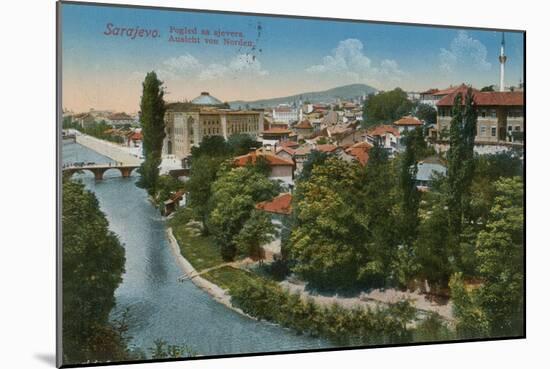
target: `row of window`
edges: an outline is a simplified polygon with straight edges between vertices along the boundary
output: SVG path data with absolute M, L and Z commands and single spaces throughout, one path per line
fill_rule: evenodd
M 483 118 L 497 118 L 497 112 L 495 108 L 478 108 L 478 117 Z M 524 116 L 523 109 L 508 109 L 507 112 L 507 117 L 512 118 L 521 118 Z M 452 117 L 452 108 L 438 108 L 438 115 L 441 117 Z
M 509 132 L 513 132 L 514 131 L 518 132 L 521 131 L 521 126 L 517 125 L 515 126 L 511 126 L 511 125 L 507 127 Z M 487 134 L 487 127 L 483 125 L 481 125 L 480 128 L 480 136 L 486 136 Z M 490 128 L 490 132 L 492 137 L 496 137 L 497 133 L 497 127 L 495 126 L 491 126 Z

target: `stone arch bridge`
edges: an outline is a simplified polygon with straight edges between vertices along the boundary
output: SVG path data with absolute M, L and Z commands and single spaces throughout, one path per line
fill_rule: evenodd
M 79 165 L 70 164 L 62 167 L 62 173 L 71 176 L 76 172 L 85 170 L 89 171 L 93 173 L 96 180 L 102 180 L 105 172 L 110 169 L 117 169 L 121 174 L 123 178 L 129 177 L 134 169 L 139 168 L 139 165 L 135 165 L 119 163 L 113 163 L 109 164 L 101 164 Z

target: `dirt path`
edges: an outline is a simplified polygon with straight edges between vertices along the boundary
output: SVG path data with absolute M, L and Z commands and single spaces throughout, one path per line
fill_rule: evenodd
M 369 307 L 373 308 L 382 304 L 386 305 L 404 300 L 409 300 L 412 306 L 421 312 L 427 313 L 434 312 L 440 315 L 445 320 L 450 322 L 454 321 L 451 303 L 439 304 L 429 301 L 424 294 L 414 291 L 407 291 L 405 292 L 394 289 L 376 290 L 361 292 L 358 296 L 348 297 L 340 296 L 337 294 L 331 296 L 309 292 L 305 288 L 305 283 L 301 282 L 291 282 L 287 280 L 280 282 L 281 286 L 293 293 L 299 293 L 303 299 L 311 298 L 320 305 L 329 306 L 335 303 L 347 308 L 362 307 Z

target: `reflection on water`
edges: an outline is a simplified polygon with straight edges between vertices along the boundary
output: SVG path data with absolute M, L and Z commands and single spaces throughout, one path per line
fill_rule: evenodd
M 326 341 L 298 335 L 279 326 L 265 322 L 258 322 L 244 317 L 216 302 L 189 281 L 177 282 L 181 272 L 174 261 L 165 234 L 165 224 L 158 212 L 148 201 L 145 191 L 135 186 L 137 177 L 135 173 L 129 178 L 121 178 L 118 170 L 107 170 L 103 181 L 95 181 L 92 174 L 86 172 L 74 175 L 96 194 L 102 210 L 108 218 L 110 227 L 120 238 L 126 250 L 126 269 L 122 283 L 116 291 L 117 306 L 115 314 L 129 307 L 132 318 L 129 334 L 133 337 L 131 343 L 138 347 L 147 348 L 152 346 L 154 340 L 161 338 L 172 344 L 188 344 L 201 355 L 211 355 L 288 350 L 329 347 Z M 64 143 L 63 148 L 63 162 L 89 161 L 104 163 L 110 160 L 78 144 Z

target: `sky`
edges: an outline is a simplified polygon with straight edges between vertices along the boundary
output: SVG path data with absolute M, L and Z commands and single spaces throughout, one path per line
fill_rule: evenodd
M 154 71 L 165 84 L 167 101 L 191 100 L 205 90 L 222 101 L 254 100 L 322 90 L 353 83 L 364 83 L 382 91 L 400 87 L 407 91 L 421 91 L 431 88 L 444 88 L 464 82 L 478 88 L 499 83 L 499 56 L 502 33 L 495 31 L 357 22 L 209 13 L 72 4 L 61 4 L 62 104 L 64 108 L 76 112 L 92 109 L 138 112 L 142 82 L 147 72 Z M 517 85 L 523 75 L 523 33 L 505 32 L 507 62 L 505 75 L 506 85 Z

